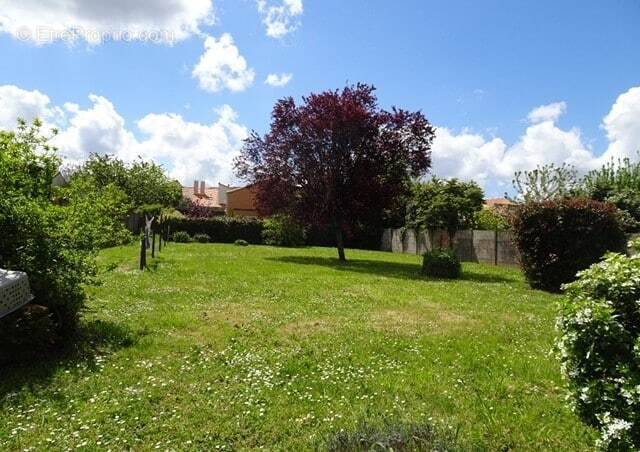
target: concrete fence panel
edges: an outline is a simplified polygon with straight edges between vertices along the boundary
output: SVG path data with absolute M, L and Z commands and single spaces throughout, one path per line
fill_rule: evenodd
M 406 229 L 402 238 L 403 248 L 403 253 L 410 254 L 417 254 L 417 245 L 416 234 L 415 230 L 411 229 Z
M 498 265 L 519 266 L 520 264 L 518 251 L 514 243 L 514 237 L 511 231 L 497 231 L 496 264 Z
M 494 265 L 504 265 L 515 266 L 519 265 L 519 254 L 513 242 L 512 232 L 501 231 L 464 230 L 456 233 L 453 240 L 452 247 L 462 261 L 486 263 Z M 420 255 L 435 248 L 448 248 L 451 243 L 447 232 L 442 230 L 430 231 L 416 231 L 412 229 L 388 229 L 383 232 L 381 243 L 381 250 L 397 253 L 414 254 Z
M 391 242 L 391 251 L 395 253 L 403 253 L 402 233 L 401 229 L 394 229 L 393 231 L 392 229 Z
M 472 259 L 468 259 L 471 261 L 483 263 L 496 264 L 496 231 L 476 230 L 473 233 L 473 243 L 474 255 Z

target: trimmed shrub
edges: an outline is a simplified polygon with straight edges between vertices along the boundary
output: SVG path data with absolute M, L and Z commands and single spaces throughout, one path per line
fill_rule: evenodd
M 456 438 L 457 432 L 451 429 L 439 428 L 427 423 L 415 424 L 400 423 L 396 424 L 387 422 L 379 426 L 361 423 L 354 431 L 341 431 L 328 441 L 327 450 L 331 452 L 374 451 L 450 451 L 459 449 Z
M 263 240 L 266 245 L 292 247 L 301 246 L 305 244 L 305 232 L 302 226 L 301 226 L 288 216 L 278 215 L 269 218 L 264 221 L 264 229 L 262 233 Z
M 528 203 L 520 207 L 513 217 L 514 241 L 520 253 L 522 267 L 526 277 L 532 287 L 558 293 L 562 284 L 574 281 L 576 273 L 599 261 L 606 252 L 611 251 L 620 252 L 624 251 L 626 242 L 624 233 L 619 222 L 618 211 L 614 205 L 584 198 L 568 198 L 534 203 Z
M 188 243 L 192 241 L 190 235 L 185 231 L 176 231 L 173 235 L 173 241 L 177 243 Z
M 241 239 L 239 239 L 234 242 L 234 244 L 237 246 L 247 246 L 250 244 L 246 241 Z
M 214 218 L 192 219 L 183 219 L 171 218 L 166 221 L 172 231 L 184 231 L 192 236 L 196 234 L 206 234 L 210 237 L 211 242 L 222 243 L 234 243 L 236 239 L 241 239 L 245 240 L 251 244 L 260 244 L 262 240 L 263 221 L 257 219 L 224 217 L 218 217 Z
M 193 239 L 195 241 L 199 243 L 209 243 L 211 240 L 210 236 L 206 234 L 200 233 L 196 234 L 194 234 Z
M 562 363 L 562 370 L 568 380 L 574 408 L 585 422 L 597 428 L 600 433 L 599 446 L 606 450 L 640 450 L 640 312 L 637 307 L 640 296 L 640 256 L 629 257 L 619 254 L 609 253 L 604 260 L 579 273 L 577 281 L 565 286 L 566 296 L 563 301 L 558 326 L 560 336 L 557 343 Z
M 461 264 L 459 259 L 452 250 L 437 249 L 424 253 L 423 258 L 422 273 L 427 276 L 433 277 L 454 279 L 459 277 L 461 273 Z

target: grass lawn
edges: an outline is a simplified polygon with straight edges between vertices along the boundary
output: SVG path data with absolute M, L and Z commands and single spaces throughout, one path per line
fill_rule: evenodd
M 51 449 L 218 450 L 254 449 L 301 450 L 321 448 L 342 429 L 350 432 L 360 423 L 432 423 L 455 438 L 461 450 L 586 450 L 593 444 L 594 435 L 565 406 L 558 361 L 552 354 L 556 296 L 529 289 L 518 270 L 465 263 L 463 280 L 452 282 L 420 278 L 418 256 L 348 250 L 349 264 L 338 265 L 334 249 L 314 248 L 292 249 L 255 246 L 170 244 L 145 273 L 137 271 L 136 246 L 108 249 L 100 255 L 102 285 L 90 288 L 90 301 L 85 317 L 85 341 L 71 354 L 21 369 L 3 369 L 0 375 L 0 450 Z

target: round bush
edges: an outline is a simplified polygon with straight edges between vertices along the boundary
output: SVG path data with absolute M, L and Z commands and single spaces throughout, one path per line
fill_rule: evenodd
M 458 258 L 453 251 L 449 250 L 439 249 L 437 250 L 429 251 L 423 255 L 422 273 L 427 276 L 433 277 L 454 279 L 459 277 L 461 273 L 461 264 Z
M 209 243 L 211 240 L 210 236 L 208 234 L 198 233 L 193 236 L 193 240 L 200 243 Z
M 583 420 L 600 431 L 599 446 L 606 450 L 640 450 L 640 311 L 637 304 L 640 299 L 640 256 L 629 257 L 619 254 L 609 253 L 604 260 L 579 273 L 577 281 L 565 286 L 566 296 L 563 301 L 558 326 L 560 333 L 558 344 L 563 372 L 569 382 L 574 407 Z
M 191 242 L 191 237 L 187 232 L 183 231 L 176 231 L 173 235 L 173 241 L 179 243 L 187 243 Z
M 239 239 L 234 242 L 234 244 L 237 246 L 247 246 L 250 244 L 246 241 L 241 239 Z
M 563 284 L 574 281 L 576 273 L 599 261 L 607 251 L 623 252 L 625 248 L 626 239 L 619 221 L 619 213 L 615 205 L 583 198 L 568 198 L 565 199 L 528 203 L 520 207 L 515 214 L 512 222 L 515 242 L 520 254 L 521 264 L 526 277 L 532 287 L 554 292 L 558 292 Z

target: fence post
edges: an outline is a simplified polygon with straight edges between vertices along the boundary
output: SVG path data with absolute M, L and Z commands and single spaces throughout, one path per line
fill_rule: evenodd
M 159 247 L 158 251 L 160 252 L 162 251 L 163 233 L 163 226 L 161 223 L 159 234 Z
M 494 231 L 494 265 L 498 266 L 498 231 L 496 228 Z
M 155 258 L 156 236 L 156 232 L 154 231 L 152 231 L 152 258 Z
M 141 239 L 140 260 L 140 270 L 144 270 L 146 266 L 146 240 L 144 236 L 144 234 Z

